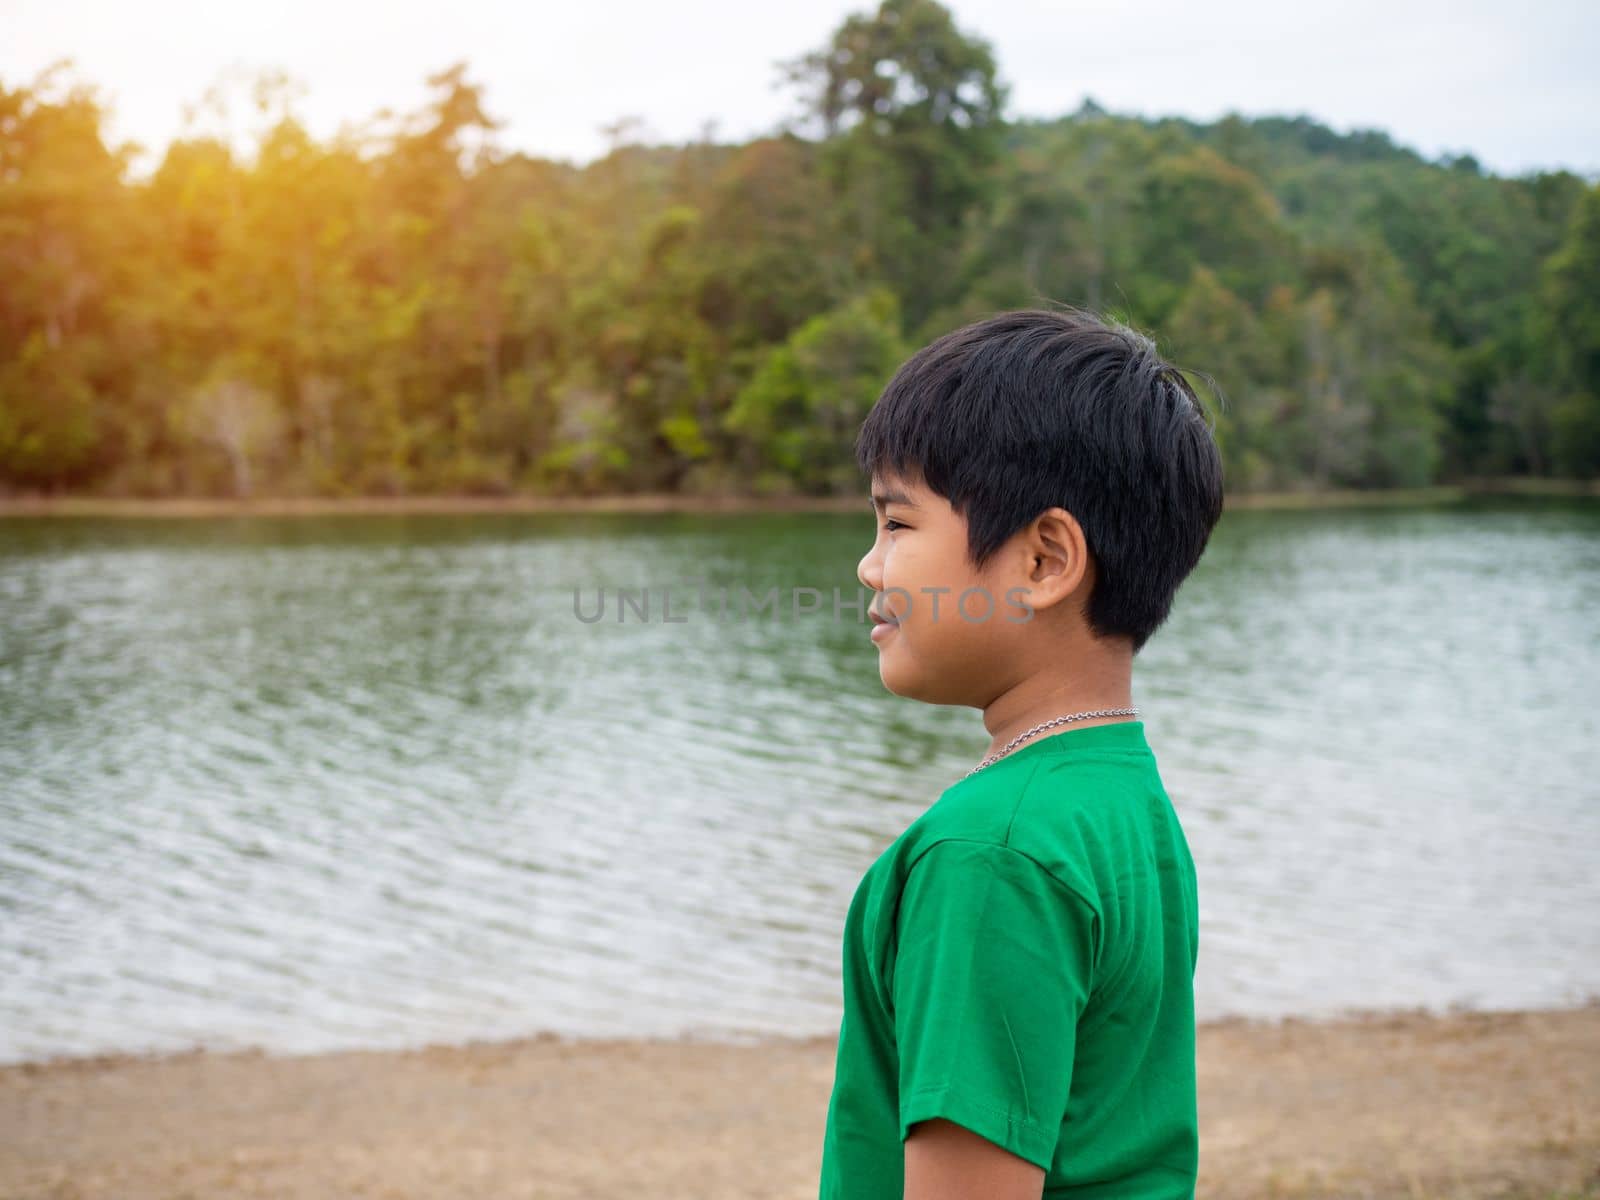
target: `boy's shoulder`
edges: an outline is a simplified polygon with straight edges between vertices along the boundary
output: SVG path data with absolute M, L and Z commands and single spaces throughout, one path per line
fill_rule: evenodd
M 938 845 L 952 842 L 989 848 L 995 858 L 1022 858 L 1096 907 L 1093 861 L 1105 851 L 1106 839 L 1098 827 L 1107 780 L 1131 766 L 1125 763 L 1097 771 L 1081 761 L 1068 766 L 1048 755 L 1034 755 L 1014 763 L 999 762 L 952 784 L 904 831 L 885 856 L 893 873 L 903 880 Z
M 1026 860 L 1099 910 L 1097 879 L 1104 874 L 1099 868 L 1124 840 L 1113 827 L 1123 796 L 1148 789 L 1155 762 L 1150 755 L 1070 756 L 1037 753 L 1013 762 L 1001 761 L 952 784 L 902 834 L 890 850 L 895 874 L 903 880 L 934 847 L 947 842 L 976 843 Z

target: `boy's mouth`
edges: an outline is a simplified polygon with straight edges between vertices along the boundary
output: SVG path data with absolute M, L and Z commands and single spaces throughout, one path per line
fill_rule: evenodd
M 891 635 L 898 628 L 898 621 L 885 616 L 874 609 L 868 611 L 872 621 L 870 637 L 874 644 Z

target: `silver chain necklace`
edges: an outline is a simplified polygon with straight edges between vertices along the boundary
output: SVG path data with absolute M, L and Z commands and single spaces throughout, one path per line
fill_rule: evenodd
M 1023 741 L 1046 729 L 1066 723 L 1095 717 L 1125 715 L 1136 715 L 1139 711 L 1135 708 L 1088 711 L 1059 717 L 1041 724 L 1019 735 L 999 751 L 983 760 L 966 773 L 965 779 L 1003 757 L 1014 749 Z

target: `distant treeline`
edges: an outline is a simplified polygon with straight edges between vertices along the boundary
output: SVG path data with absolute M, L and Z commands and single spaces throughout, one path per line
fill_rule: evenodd
M 1485 475 L 1600 476 L 1600 187 L 1567 172 L 1496 178 L 1468 157 L 1429 162 L 1373 130 L 1340 135 L 1306 118 L 1147 121 L 1110 115 L 1090 103 L 1058 121 L 1011 121 L 991 49 L 931 0 L 889 0 L 780 69 L 799 97 L 796 119 L 749 144 L 645 145 L 620 121 L 609 154 L 584 168 L 505 152 L 464 63 L 432 77 L 426 109 L 317 143 L 292 116 L 292 87 L 263 77 L 255 95 L 266 131 L 244 161 L 218 136 L 175 140 L 148 181 L 129 178 L 130 147 L 107 148 L 97 93 L 51 72 L 14 91 L 0 84 L 0 488 L 136 495 L 690 492 L 826 493 L 860 489 L 850 450 L 859 421 L 901 359 L 934 336 L 990 311 L 1062 301 L 1103 310 L 1145 331 L 1211 395 L 1231 490 L 1412 486 Z

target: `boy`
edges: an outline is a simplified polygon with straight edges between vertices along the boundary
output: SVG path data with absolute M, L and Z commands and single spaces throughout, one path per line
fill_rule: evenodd
M 895 374 L 860 429 L 856 457 L 870 480 L 878 534 L 857 575 L 876 594 L 870 610 L 882 681 L 892 693 L 930 703 L 979 707 L 991 739 L 988 754 L 901 834 L 865 873 L 843 927 L 844 1008 L 823 1149 L 821 1200 L 1013 1200 L 1061 1197 L 1173 1200 L 1194 1195 L 1198 1163 L 1193 974 L 1198 952 L 1197 882 L 1189 847 L 1130 699 L 1132 658 L 1168 615 L 1177 588 L 1199 560 L 1223 507 L 1221 457 L 1193 390 L 1141 334 L 1075 309 L 1007 312 L 946 334 L 912 356 Z

